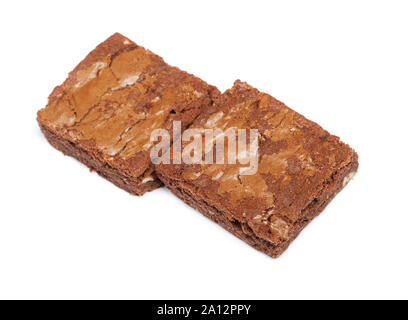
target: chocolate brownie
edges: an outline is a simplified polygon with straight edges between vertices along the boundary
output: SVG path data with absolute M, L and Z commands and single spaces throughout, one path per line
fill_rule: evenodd
M 313 122 L 300 115 L 269 95 L 262 93 L 243 82 L 236 81 L 232 89 L 226 91 L 214 105 L 203 111 L 189 128 L 195 128 L 204 136 L 205 129 L 221 128 L 225 134 L 227 128 L 256 129 L 254 139 L 248 139 L 249 131 L 243 144 L 246 149 L 238 149 L 237 158 L 248 158 L 251 152 L 250 143 L 258 142 L 258 147 L 255 151 L 256 167 L 236 161 L 236 164 L 206 162 L 206 155 L 217 155 L 216 145 L 220 138 L 224 147 L 224 163 L 231 151 L 225 152 L 228 145 L 224 135 L 214 134 L 205 143 L 197 160 L 191 164 L 156 164 L 156 172 L 160 180 L 179 198 L 253 247 L 272 257 L 279 257 L 307 224 L 323 210 L 334 197 L 350 180 L 358 169 L 358 156 L 351 148 Z M 183 136 L 182 147 L 195 144 Z M 196 143 L 201 143 L 205 139 L 200 137 Z M 232 129 L 235 135 L 239 131 Z
M 133 194 L 140 195 L 161 185 L 154 172 L 149 155 L 152 144 L 149 137 L 153 129 L 160 128 L 170 129 L 174 120 L 180 120 L 182 129 L 188 126 L 199 114 L 204 107 L 212 104 L 213 99 L 219 91 L 198 78 L 165 63 L 162 58 L 143 48 L 122 35 L 116 33 L 98 46 L 71 72 L 63 84 L 55 88 L 49 97 L 48 105 L 38 112 L 37 119 L 42 130 L 49 142 L 63 153 L 74 157 L 116 185 Z

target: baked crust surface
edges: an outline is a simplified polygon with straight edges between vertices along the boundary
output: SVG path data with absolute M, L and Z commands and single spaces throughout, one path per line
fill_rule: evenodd
M 248 165 L 236 164 L 156 164 L 156 172 L 160 180 L 179 198 L 255 248 L 273 257 L 278 257 L 289 245 L 309 222 L 322 211 L 333 198 L 350 180 L 358 169 L 358 156 L 351 148 L 313 122 L 300 115 L 269 95 L 262 93 L 243 82 L 236 81 L 233 88 L 225 92 L 213 106 L 203 111 L 190 127 L 198 130 L 219 128 L 224 130 L 233 127 L 244 129 L 257 129 L 259 133 L 258 169 L 256 174 L 246 175 L 242 174 Z
M 41 129 L 51 144 L 66 154 L 76 158 L 118 186 L 133 194 L 140 195 L 161 185 L 154 172 L 149 153 L 152 146 L 150 135 L 154 129 L 170 129 L 174 120 L 181 120 L 182 128 L 186 128 L 200 113 L 202 109 L 208 106 L 219 93 L 217 89 L 196 77 L 167 64 L 160 57 L 138 45 L 120 34 L 116 33 L 98 46 L 71 72 L 63 84 L 55 88 L 49 97 L 48 105 L 39 111 L 37 117 Z

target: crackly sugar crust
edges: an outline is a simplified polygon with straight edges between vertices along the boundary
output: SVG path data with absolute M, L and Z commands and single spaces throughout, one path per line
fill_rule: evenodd
M 116 33 L 98 46 L 70 74 L 66 81 L 51 92 L 47 107 L 40 110 L 37 117 L 40 126 L 45 135 L 54 147 L 78 159 L 118 186 L 134 194 L 141 194 L 162 185 L 157 179 L 150 161 L 149 152 L 152 145 L 150 141 L 150 133 L 157 128 L 171 129 L 172 120 L 180 120 L 183 128 L 187 127 L 198 115 L 203 108 L 210 105 L 214 97 L 218 95 L 218 90 L 192 75 L 166 64 L 163 59 L 121 35 Z
M 252 246 L 273 257 L 279 256 L 312 218 L 319 214 L 330 201 L 348 182 L 358 168 L 358 158 L 356 153 L 348 146 L 313 122 L 308 120 L 269 95 L 262 93 L 243 82 L 236 81 L 233 88 L 226 91 L 212 107 L 205 110 L 189 127 L 198 129 L 213 128 L 225 129 L 230 127 L 259 129 L 259 163 L 257 175 L 241 175 L 241 164 L 164 165 L 156 165 L 157 175 L 170 190 L 183 200 Z

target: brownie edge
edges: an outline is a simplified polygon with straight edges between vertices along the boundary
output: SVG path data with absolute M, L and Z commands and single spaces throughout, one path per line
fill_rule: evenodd
M 320 196 L 303 209 L 304 217 L 294 223 L 289 237 L 285 240 L 276 245 L 255 234 L 251 229 L 247 223 L 236 219 L 226 214 L 213 203 L 196 193 L 190 185 L 179 182 L 158 173 L 158 177 L 171 192 L 184 202 L 200 212 L 205 216 L 225 229 L 255 249 L 264 253 L 273 258 L 277 258 L 288 248 L 290 244 L 311 221 L 323 211 L 326 207 L 334 198 L 347 184 L 351 175 L 354 175 L 358 167 L 357 153 L 353 154 L 353 161 L 339 172 L 334 173 L 331 179 L 324 182 L 325 187 Z

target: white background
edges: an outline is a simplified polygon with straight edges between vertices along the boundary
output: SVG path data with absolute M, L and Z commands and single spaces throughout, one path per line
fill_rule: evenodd
M 141 1 L 72 1 L 2 1 L 0 13 L 1 51 L 1 91 L 0 298 L 79 298 L 170 299 L 221 298 L 225 299 L 342 298 L 408 298 L 407 122 L 408 96 L 408 11 L 407 1 Z M 254 250 L 182 203 L 165 189 L 157 190 L 142 197 L 131 196 L 88 170 L 85 166 L 53 149 L 46 141 L 36 124 L 36 111 L 46 105 L 48 93 L 65 79 L 67 73 L 99 43 L 116 31 L 164 57 L 167 62 L 188 71 L 225 91 L 237 77 L 276 97 L 349 143 L 360 154 L 360 169 L 354 180 L 329 206 L 324 213 L 309 225 L 282 257 L 274 260 Z

